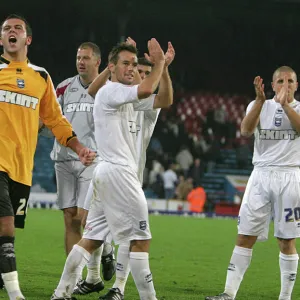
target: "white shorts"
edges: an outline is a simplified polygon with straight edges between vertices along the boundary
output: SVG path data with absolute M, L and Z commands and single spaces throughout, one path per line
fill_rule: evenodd
M 74 161 L 56 162 L 55 165 L 56 176 L 57 186 L 58 207 L 62 209 L 74 207 L 84 208 L 84 203 L 90 182 L 92 178 L 96 163 L 94 163 L 87 167 L 83 165 L 80 161 Z
M 93 185 L 94 193 L 87 219 L 86 226 L 83 235 L 84 238 L 95 240 L 105 240 L 110 231 L 115 244 L 127 243 L 133 240 L 146 240 L 151 239 L 148 216 L 148 207 L 147 202 L 136 173 L 128 166 L 117 165 L 102 161 L 98 165 L 95 170 L 93 178 Z
M 300 237 L 300 169 L 295 167 L 287 168 L 270 167 L 266 168 L 255 168 L 252 173 L 249 179 L 243 199 L 239 214 L 238 227 L 238 233 L 244 235 L 258 236 L 258 240 L 265 240 L 268 238 L 269 226 L 271 219 L 274 218 L 274 236 L 280 238 L 287 239 L 291 239 Z
M 89 184 L 88 190 L 84 201 L 83 209 L 88 210 L 90 209 L 90 206 L 94 195 L 93 194 L 93 186 L 92 179 Z

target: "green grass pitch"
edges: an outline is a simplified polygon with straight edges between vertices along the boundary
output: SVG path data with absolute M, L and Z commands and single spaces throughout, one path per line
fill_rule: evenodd
M 212 295 L 223 291 L 227 267 L 234 245 L 236 234 L 236 220 L 214 219 L 203 219 L 173 216 L 150 216 L 153 239 L 150 254 L 150 262 L 157 294 L 158 300 L 191 299 L 203 299 L 207 295 Z M 59 211 L 30 209 L 28 213 L 26 229 L 17 231 L 16 245 L 17 263 L 22 291 L 28 300 L 49 299 L 60 278 L 65 260 L 63 241 L 64 234 L 62 213 Z M 246 274 L 236 300 L 274 300 L 278 299 L 280 284 L 280 276 L 278 262 L 279 251 L 271 229 L 269 242 L 257 243 L 255 247 L 251 265 Z M 126 288 L 125 300 L 139 300 L 131 275 Z M 298 279 L 293 294 L 293 300 L 300 299 L 300 287 Z M 78 297 L 78 299 L 98 299 L 98 294 L 92 294 L 88 296 Z M 7 299 L 6 293 L 0 290 L 0 299 Z M 106 283 L 106 288 L 110 288 L 114 280 Z

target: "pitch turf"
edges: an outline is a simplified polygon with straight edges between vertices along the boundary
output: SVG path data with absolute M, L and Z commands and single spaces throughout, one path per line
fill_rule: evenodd
M 215 294 L 223 291 L 226 270 L 233 247 L 236 234 L 236 220 L 202 219 L 168 216 L 151 216 L 151 224 L 153 239 L 151 248 L 150 261 L 157 295 L 159 300 L 168 299 L 203 299 L 207 295 Z M 63 219 L 60 211 L 44 210 L 29 210 L 27 225 L 25 231 L 17 230 L 17 240 L 16 244 L 17 262 L 22 290 L 29 300 L 49 299 L 59 280 L 64 265 L 65 259 L 63 244 Z M 276 241 L 272 236 L 272 229 L 270 241 L 258 243 L 255 247 L 251 266 L 246 274 L 237 298 L 239 300 L 274 300 L 278 298 L 280 283 L 280 276 L 278 264 L 278 251 Z M 126 288 L 126 300 L 139 300 L 138 295 L 131 277 Z M 297 280 L 292 299 L 300 299 L 300 285 Z M 78 297 L 78 299 L 98 299 L 98 294 L 92 294 L 88 296 Z M 7 299 L 5 292 L 0 290 L 0 299 Z M 105 284 L 107 288 L 111 287 L 112 281 Z

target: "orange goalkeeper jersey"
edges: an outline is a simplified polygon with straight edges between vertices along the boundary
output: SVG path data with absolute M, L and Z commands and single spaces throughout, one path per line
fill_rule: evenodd
M 37 142 L 39 122 L 39 117 L 47 127 L 50 128 L 57 139 L 62 145 L 66 146 L 68 141 L 75 135 L 70 124 L 62 114 L 60 107 L 56 99 L 55 91 L 50 77 L 45 69 L 31 64 L 28 61 L 22 62 L 9 61 L 3 57 L 0 57 L 0 171 L 7 172 L 10 178 L 15 181 L 27 185 L 31 187 L 34 156 Z

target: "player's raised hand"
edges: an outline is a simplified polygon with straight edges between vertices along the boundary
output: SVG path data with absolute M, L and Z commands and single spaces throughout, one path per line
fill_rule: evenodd
M 256 94 L 256 100 L 258 100 L 263 102 L 267 99 L 266 98 L 264 91 L 264 87 L 263 80 L 260 76 L 256 76 L 254 80 L 254 86 Z
M 287 76 L 285 74 L 284 78 L 284 82 L 283 85 L 280 90 L 278 94 L 275 97 L 275 101 L 279 103 L 283 106 L 287 104 L 288 102 L 289 95 L 288 82 Z
M 173 61 L 175 57 L 175 50 L 171 42 L 168 42 L 168 48 L 166 53 L 165 54 L 165 65 L 166 67 L 170 65 Z
M 130 37 L 129 36 L 126 40 L 126 43 L 135 47 L 136 47 L 136 42 Z
M 86 166 L 89 166 L 94 160 L 96 156 L 96 152 L 95 152 L 90 149 L 86 147 L 84 148 L 82 148 L 79 153 L 79 158 L 82 164 Z
M 154 65 L 158 63 L 165 62 L 165 57 L 162 49 L 160 45 L 156 39 L 154 38 L 152 38 L 152 39 L 148 41 L 148 47 L 149 55 L 145 53 L 145 58 L 149 61 L 154 64 Z

